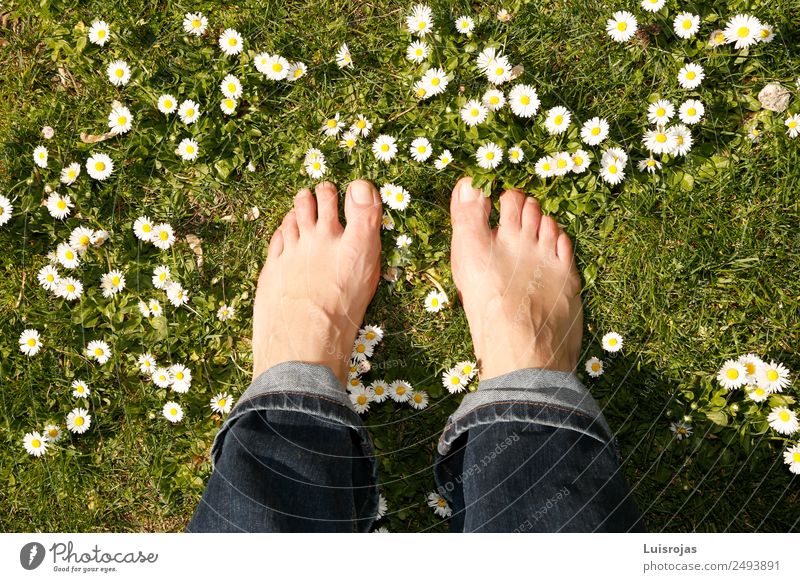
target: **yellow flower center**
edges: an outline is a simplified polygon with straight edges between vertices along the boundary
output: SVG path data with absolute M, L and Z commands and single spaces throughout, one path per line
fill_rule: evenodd
M 374 389 L 374 393 L 379 396 L 384 394 L 384 387 L 380 385 L 376 385 Z
M 614 175 L 618 173 L 618 169 L 616 165 L 613 165 L 609 166 L 608 170 L 610 174 Z M 613 340 L 608 343 L 611 345 L 615 345 L 617 341 Z
M 697 113 L 697 112 L 696 108 L 692 107 L 687 110 L 687 114 L 692 117 L 694 117 Z
M 229 46 L 233 47 L 237 45 L 237 39 L 234 37 L 232 37 L 228 39 L 228 42 Z
M 420 21 L 418 24 L 418 29 L 421 30 L 425 29 L 427 24 L 426 23 L 425 21 Z
M 431 300 L 431 304 L 433 307 L 437 307 L 439 304 L 439 302 L 437 298 L 432 298 Z
M 101 29 L 97 31 L 97 34 L 98 38 L 104 38 L 106 34 L 106 31 L 102 29 Z
M 74 258 L 74 254 L 71 250 L 67 250 L 65 253 L 65 258 L 68 260 L 73 260 Z
M 41 444 L 42 444 L 40 440 L 38 439 L 33 439 L 31 442 L 31 446 L 36 449 L 40 448 Z
M 494 152 L 490 151 L 485 154 L 486 159 L 491 161 L 492 160 L 493 160 L 495 156 Z
M 79 240 L 80 245 L 83 246 L 87 246 L 90 242 L 90 237 L 87 235 L 82 235 Z
M 192 154 L 194 151 L 194 147 L 191 145 L 187 145 L 186 148 L 186 153 L 188 154 Z
M 520 102 L 521 104 L 526 106 L 530 104 L 530 98 L 528 95 L 524 95 L 520 98 Z
M 461 380 L 458 376 L 455 376 L 451 377 L 451 384 L 455 385 L 459 385 L 461 384 Z
M 201 21 L 198 19 L 196 18 L 192 20 L 192 24 L 193 28 L 200 28 L 201 24 Z
M 177 409 L 173 407 L 173 408 L 170 409 L 170 415 L 172 416 L 176 416 L 177 414 Z
M 503 67 L 497 67 L 495 71 L 496 76 L 500 76 L 504 74 L 505 70 Z
M 657 117 L 661 117 L 665 116 L 666 112 L 665 108 L 661 107 L 659 107 L 656 112 Z
M 272 70 L 275 72 L 280 72 L 283 70 L 283 66 L 278 62 L 277 62 L 272 65 Z
M 164 241 L 168 240 L 169 236 L 168 232 L 166 231 L 161 231 L 159 234 L 159 238 Z
M 64 210 L 67 208 L 67 204 L 66 203 L 63 199 L 59 199 L 57 203 L 57 208 L 60 210 Z
M 562 115 L 558 115 L 554 118 L 554 122 L 557 126 L 558 125 L 562 124 L 564 119 Z
M 476 108 L 474 108 L 470 110 L 470 115 L 473 117 L 477 117 L 479 114 L 479 110 Z
M 619 22 L 617 25 L 617 29 L 620 31 L 626 31 L 628 26 L 626 22 Z
M 121 68 L 117 68 L 115 72 L 116 77 L 121 78 L 124 76 L 124 70 Z
M 330 128 L 332 129 L 337 127 L 338 122 L 334 119 L 328 119 L 326 123 L 328 128 Z
M 358 344 L 356 348 L 356 351 L 359 353 L 364 353 L 366 348 L 364 344 Z
M 385 144 L 382 144 L 380 149 L 384 152 L 388 152 L 390 148 L 389 149 L 389 145 L 384 143 Z
M 609 345 L 614 346 L 618 343 L 616 339 L 617 338 L 611 338 L 609 341 Z
M 785 411 L 780 411 L 779 416 L 780 420 L 784 422 L 788 422 L 790 420 L 790 416 L 789 412 Z
M 405 394 L 406 390 L 407 389 L 403 386 L 399 386 L 396 390 L 396 393 L 401 396 Z
M 591 365 L 591 367 L 592 371 L 596 372 L 600 370 L 601 369 L 601 365 L 597 362 L 596 362 Z
M 362 394 L 357 397 L 357 401 L 359 405 L 365 405 L 367 402 L 367 397 L 364 395 Z
M 779 375 L 777 371 L 773 369 L 771 369 L 767 371 L 766 375 L 767 379 L 771 382 L 774 382 L 779 379 Z
M 55 278 L 53 274 L 50 274 L 46 275 L 46 279 L 48 282 L 52 282 L 56 279 Z
M 31 347 L 35 346 L 36 344 L 36 340 L 33 338 L 29 338 L 27 341 L 27 345 Z
M 228 109 L 233 109 L 235 106 L 235 102 L 231 99 L 226 99 L 225 104 Z
M 237 88 L 235 84 L 233 83 L 229 83 L 228 86 L 228 91 L 232 93 L 236 91 Z
M 761 30 L 760 34 L 761 38 L 765 39 L 769 37 L 770 35 L 770 30 L 765 28 Z
M 696 78 L 696 74 L 694 71 L 690 71 L 686 73 L 686 78 L 690 80 L 694 80 Z
M 763 396 L 766 392 L 763 388 L 759 387 L 754 391 L 757 396 Z
M 788 127 L 788 128 L 793 129 L 798 126 L 798 122 L 793 120 L 789 122 Z
M 739 378 L 740 374 L 738 370 L 734 368 L 732 368 L 727 370 L 726 375 L 730 380 L 735 380 Z
M 562 159 L 558 159 L 560 160 L 557 160 L 557 167 L 560 169 L 566 168 L 567 164 L 566 160 Z
M 359 129 L 364 129 L 366 126 L 366 121 L 362 119 L 359 119 L 356 123 L 356 127 Z
M 96 348 L 94 352 L 96 357 L 97 355 L 98 357 L 103 355 L 103 349 L 101 348 Z
M 227 399 L 223 398 L 220 398 L 217 403 L 218 407 L 223 408 L 225 407 L 227 403 Z
M 750 33 L 749 27 L 743 26 L 737 30 L 737 34 L 740 38 L 744 38 L 748 36 Z
M 601 131 L 600 127 L 593 127 L 591 130 L 591 135 L 595 136 L 599 135 Z
M 689 19 L 685 19 L 682 25 L 685 30 L 688 30 L 692 28 L 692 21 Z
M 165 99 L 163 103 L 164 107 L 168 109 L 172 107 L 173 105 L 172 101 L 168 99 Z
M 575 166 L 579 167 L 583 165 L 583 158 L 579 156 L 574 156 L 573 159 Z
M 656 136 L 656 141 L 660 143 L 665 143 L 667 140 L 668 139 L 666 135 L 662 133 L 658 133 Z
M 413 397 L 413 401 L 414 399 L 415 403 L 419 404 L 421 403 L 423 399 L 421 395 L 420 394 L 416 394 Z
M 545 162 L 542 167 L 544 171 L 550 171 L 551 169 L 551 165 L 549 162 Z
M 430 81 L 432 86 L 437 86 L 440 84 L 441 80 L 439 77 L 435 77 Z
M 75 291 L 75 287 L 74 285 L 70 283 L 71 284 L 67 284 L 66 289 L 69 293 L 73 293 Z
M 194 116 L 195 112 L 196 111 L 192 108 L 190 108 L 186 110 L 186 116 L 190 118 Z
M 491 96 L 489 100 L 492 105 L 496 105 L 499 103 L 499 99 L 497 96 L 493 95 L 494 96 Z
M 58 436 L 58 429 L 52 428 L 48 431 L 48 434 L 50 438 L 54 438 Z
M 83 417 L 79 416 L 74 419 L 74 425 L 80 427 L 81 425 L 82 427 L 85 422 L 85 420 Z

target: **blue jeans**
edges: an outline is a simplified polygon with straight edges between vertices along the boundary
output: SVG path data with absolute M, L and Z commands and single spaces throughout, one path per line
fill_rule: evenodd
M 447 499 L 454 513 L 449 521 L 454 532 L 644 531 L 643 523 L 621 471 L 614 438 L 595 400 L 573 374 L 539 369 L 525 369 L 481 382 L 477 391 L 466 394 L 441 435 L 434 471 L 439 493 Z M 213 472 L 187 532 L 365 532 L 371 529 L 378 509 L 378 487 L 374 449 L 359 415 L 355 412 L 340 382 L 328 367 L 291 361 L 272 367 L 257 378 L 244 393 L 216 437 L 212 449 Z

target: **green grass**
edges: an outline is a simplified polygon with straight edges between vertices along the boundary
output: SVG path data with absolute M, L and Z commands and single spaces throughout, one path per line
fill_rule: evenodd
M 220 421 L 212 419 L 206 403 L 219 390 L 238 395 L 246 388 L 250 371 L 249 316 L 255 281 L 269 238 L 305 179 L 298 171 L 302 152 L 319 141 L 318 127 L 327 115 L 364 113 L 404 136 L 421 126 L 433 141 L 453 148 L 468 135 L 449 130 L 455 113 L 433 102 L 427 111 L 399 91 L 413 74 L 402 57 L 407 37 L 399 29 L 408 4 L 380 1 L 193 3 L 131 1 L 124 4 L 10 1 L 0 8 L 0 72 L 0 192 L 14 200 L 15 216 L 0 231 L 0 522 L 3 531 L 177 531 L 186 526 L 211 469 L 206 456 Z M 751 417 L 733 413 L 725 428 L 692 411 L 688 400 L 708 404 L 713 377 L 723 360 L 752 351 L 800 371 L 798 169 L 800 142 L 786 138 L 780 116 L 756 111 L 753 98 L 767 81 L 777 80 L 792 88 L 799 67 L 797 22 L 787 4 L 755 1 L 698 2 L 686 7 L 706 16 L 747 11 L 778 26 L 779 38 L 742 59 L 688 52 L 711 72 L 700 93 L 709 111 L 692 155 L 658 181 L 636 175 L 614 190 L 586 181 L 575 192 L 518 174 L 506 179 L 525 184 L 572 234 L 585 284 L 585 356 L 600 355 L 599 336 L 612 329 L 625 335 L 625 353 L 607 359 L 607 374 L 590 385 L 620 441 L 626 475 L 653 531 L 794 531 L 800 519 L 797 484 L 780 459 L 783 441 L 760 433 Z M 423 502 L 434 483 L 430 468 L 439 432 L 461 397 L 444 394 L 439 380 L 442 370 L 472 354 L 469 335 L 449 272 L 448 195 L 460 169 L 438 173 L 401 163 L 384 172 L 359 152 L 352 164 L 335 157 L 333 178 L 340 184 L 360 175 L 381 182 L 391 178 L 410 190 L 415 200 L 396 222 L 418 242 L 398 284 L 382 284 L 366 318 L 389 332 L 372 363 L 389 379 L 403 377 L 431 393 L 431 406 L 421 414 L 387 402 L 366 417 L 378 449 L 382 491 L 391 506 L 385 525 L 392 531 L 446 530 Z M 525 80 L 538 86 L 545 108 L 562 102 L 582 119 L 601 114 L 612 120 L 612 140 L 636 151 L 646 103 L 658 94 L 681 100 L 671 80 L 691 43 L 673 43 L 668 31 L 625 49 L 610 42 L 601 29 L 611 9 L 596 2 L 560 2 L 509 5 L 516 18 L 507 26 L 492 20 L 494 6 L 434 3 L 438 15 L 483 14 L 482 36 L 503 43 L 513 62 L 525 64 Z M 79 305 L 51 299 L 36 283 L 36 274 L 57 242 L 80 223 L 111 231 L 111 241 L 88 260 L 82 275 L 88 291 Z M 93 150 L 108 152 L 119 166 L 107 184 L 82 182 L 71 190 L 79 210 L 62 225 L 40 207 L 45 182 L 55 186 L 60 161 L 82 161 Z M 293 85 L 261 83 L 252 69 L 220 56 L 210 40 L 228 25 L 239 29 L 250 47 L 308 63 L 309 77 Z M 67 387 L 77 376 L 90 380 L 95 424 L 87 435 L 65 440 L 44 459 L 33 459 L 20 447 L 24 433 L 62 419 L 74 405 Z M 139 379 L 133 361 L 145 349 L 153 349 L 162 361 L 187 362 L 195 375 L 182 424 L 167 427 L 159 411 L 168 394 Z M 139 295 L 151 297 L 150 270 L 164 260 L 192 293 L 191 311 L 168 309 L 167 326 L 151 326 L 135 310 Z M 167 254 L 136 244 L 129 226 L 142 212 L 171 222 L 180 238 L 192 233 L 203 239 L 203 268 L 184 241 Z M 197 95 L 211 113 L 189 131 L 158 116 L 152 104 L 162 90 L 181 98 Z M 232 123 L 222 125 L 213 90 L 226 71 L 235 69 L 252 93 Z M 101 133 L 113 99 L 122 99 L 138 117 L 133 134 L 92 146 L 79 142 L 79 133 Z M 84 31 L 75 26 L 104 16 L 122 36 L 103 49 L 74 50 Z M 180 22 L 186 10 L 202 10 L 211 22 L 202 50 L 186 43 Z M 100 298 L 97 282 L 110 265 L 126 269 L 129 291 L 113 301 Z M 126 59 L 135 70 L 134 83 L 119 92 L 106 81 L 102 68 L 111 55 Z M 200 134 L 204 155 L 192 166 L 174 160 L 172 138 Z M 80 353 L 86 340 L 109 338 L 117 355 L 109 366 L 90 365 Z M 33 171 L 30 155 L 47 123 L 56 129 L 48 172 Z M 421 308 L 432 278 L 441 283 L 453 300 L 453 307 L 433 317 Z M 33 360 L 19 354 L 16 337 L 28 326 L 42 330 L 48 347 Z M 671 438 L 670 421 L 691 414 L 695 436 L 680 443 Z M 358 67 L 340 72 L 331 61 L 341 42 L 348 42 Z M 230 326 L 213 317 L 222 300 L 236 303 L 240 314 Z M 765 132 L 757 144 L 744 139 L 751 117 Z M 385 235 L 386 263 L 398 263 L 393 236 Z M 463 80 L 468 96 L 483 86 L 467 74 Z M 531 139 L 533 158 L 550 146 Z M 261 211 L 257 221 L 244 218 L 253 205 Z M 669 1 L 670 19 L 684 5 Z M 716 408 L 732 413 L 729 401 Z M 243 169 L 252 159 L 256 172 Z

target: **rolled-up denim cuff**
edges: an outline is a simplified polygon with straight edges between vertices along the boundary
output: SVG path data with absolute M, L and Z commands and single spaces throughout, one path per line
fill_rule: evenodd
M 361 448 L 364 457 L 374 458 L 374 449 L 368 434 L 341 383 L 329 367 L 301 362 L 285 362 L 271 367 L 256 378 L 242 395 L 216 436 L 212 445 L 211 454 L 212 466 L 216 461 L 220 453 L 222 443 L 229 429 L 237 420 L 250 411 L 277 410 L 302 411 L 314 416 L 321 422 L 328 422 L 346 426 L 351 429 L 358 435 Z
M 471 429 L 497 422 L 524 422 L 574 430 L 590 436 L 605 444 L 610 443 L 616 448 L 613 434 L 605 420 L 597 403 L 586 388 L 573 373 L 531 368 L 512 372 L 501 376 L 480 382 L 477 391 L 466 394 L 457 410 L 450 416 L 438 444 L 438 453 L 444 457 L 458 438 Z

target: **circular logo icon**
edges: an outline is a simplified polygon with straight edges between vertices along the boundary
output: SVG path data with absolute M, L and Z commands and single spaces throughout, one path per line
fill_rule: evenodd
M 23 546 L 20 552 L 20 562 L 23 568 L 27 570 L 33 570 L 40 566 L 45 557 L 45 549 L 43 545 L 37 542 L 30 542 Z

